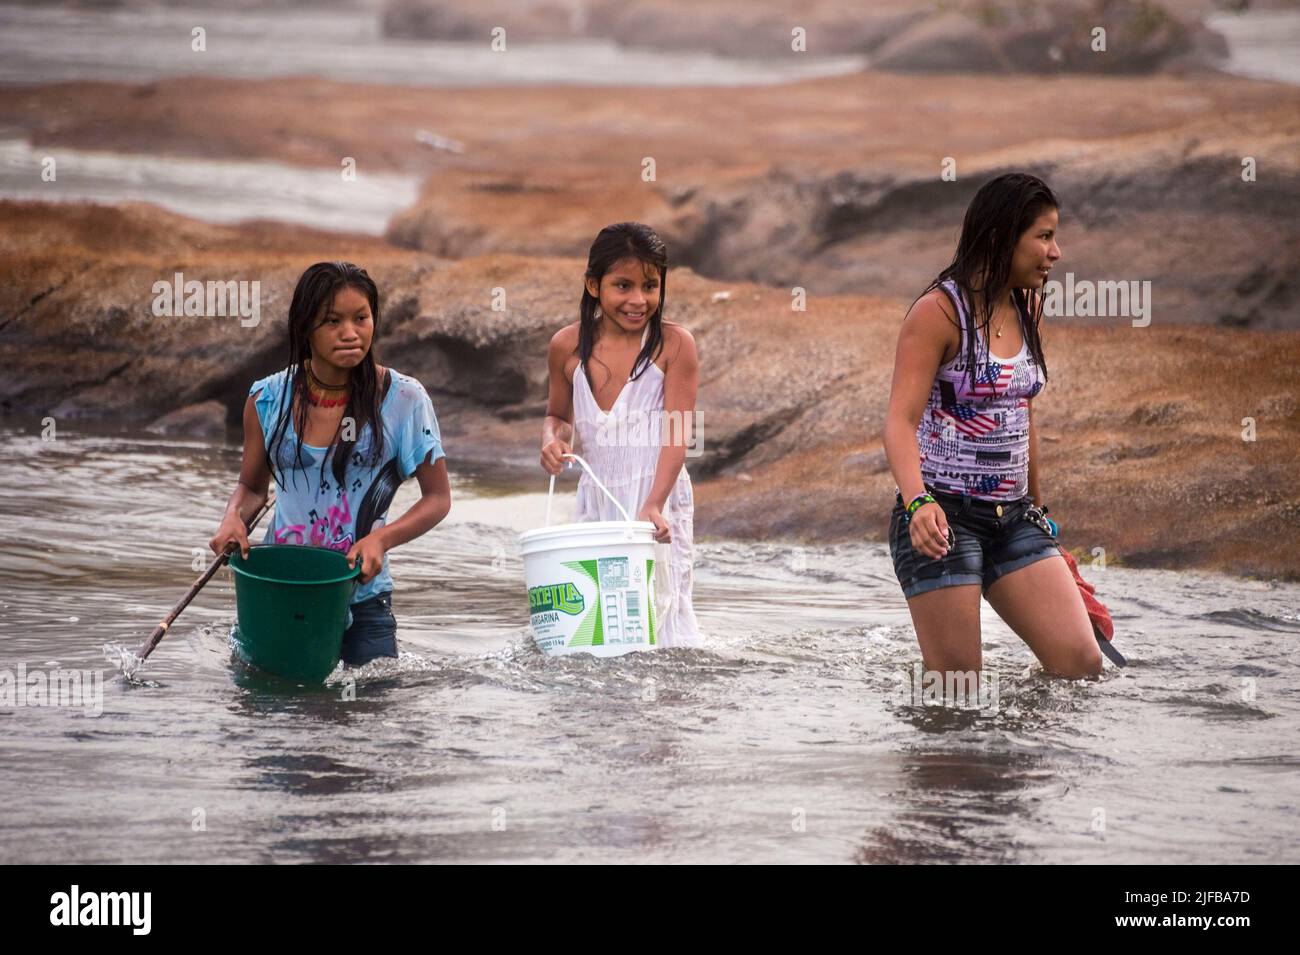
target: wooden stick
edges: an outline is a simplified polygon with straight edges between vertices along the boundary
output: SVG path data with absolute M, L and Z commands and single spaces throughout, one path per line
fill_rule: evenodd
M 175 620 L 218 570 L 227 563 L 230 555 L 238 545 L 232 542 L 225 552 L 220 555 L 191 586 L 187 592 L 156 627 L 136 655 L 141 663 L 151 654 Z M 251 533 L 264 515 L 274 505 L 270 495 L 247 525 L 247 532 Z

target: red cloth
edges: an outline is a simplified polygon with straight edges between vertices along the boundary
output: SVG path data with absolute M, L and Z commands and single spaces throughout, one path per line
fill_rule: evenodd
M 1095 588 L 1081 577 L 1075 560 L 1070 553 L 1058 544 L 1059 549 L 1064 557 L 1078 585 L 1085 608 L 1097 634 L 1109 642 L 1113 639 L 1114 626 L 1107 608 L 1094 596 Z

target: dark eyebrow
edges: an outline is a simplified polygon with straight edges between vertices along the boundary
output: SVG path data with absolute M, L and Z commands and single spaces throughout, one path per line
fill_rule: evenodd
M 346 314 L 331 308 L 326 313 L 327 317 L 335 315 Z M 368 305 L 363 305 L 354 311 L 353 314 L 360 314 L 365 311 L 368 311 Z

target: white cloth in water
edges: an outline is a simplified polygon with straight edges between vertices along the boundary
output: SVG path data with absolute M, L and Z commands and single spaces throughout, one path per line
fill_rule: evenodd
M 590 464 L 597 477 L 635 519 L 652 488 L 665 429 L 671 440 L 683 440 L 681 422 L 671 421 L 672 427 L 664 428 L 664 372 L 651 360 L 638 377 L 627 381 L 609 413 L 599 409 L 580 362 L 573 374 L 574 425 L 578 452 Z M 656 574 L 655 615 L 657 644 L 664 647 L 701 646 L 702 640 L 692 602 L 694 550 L 693 537 L 693 488 L 684 464 L 662 510 L 671 532 L 671 544 L 656 544 Z M 617 509 L 583 471 L 578 485 L 575 521 L 622 520 Z

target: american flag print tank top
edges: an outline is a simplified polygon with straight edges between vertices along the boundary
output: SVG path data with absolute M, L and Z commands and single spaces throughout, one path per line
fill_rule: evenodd
M 1025 341 L 1018 355 L 1005 359 L 989 354 L 984 338 L 977 330 L 975 379 L 972 385 L 968 371 L 966 322 L 968 316 L 955 284 L 950 279 L 940 285 L 957 308 L 961 326 L 961 341 L 957 357 L 940 367 L 917 432 L 923 482 L 931 489 L 980 499 L 1001 501 L 1021 499 L 1028 491 L 1029 431 L 1029 401 L 1042 390 L 1045 380 Z

